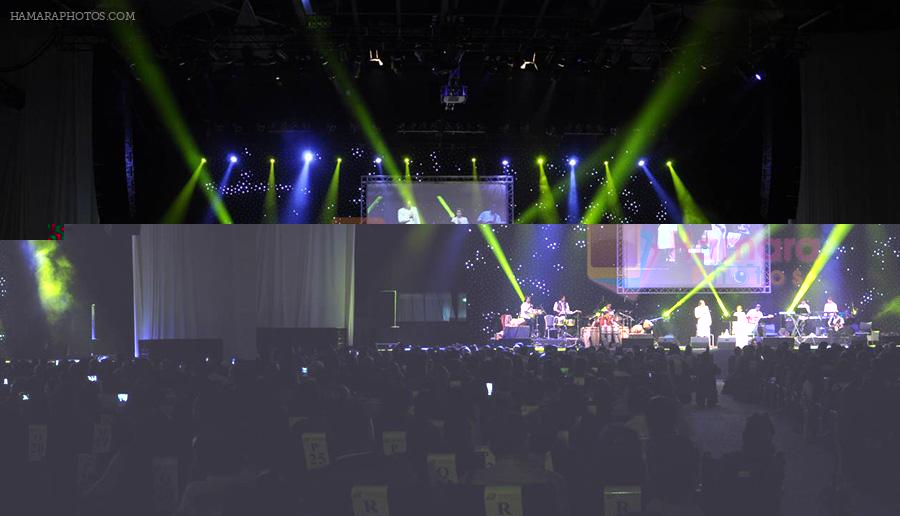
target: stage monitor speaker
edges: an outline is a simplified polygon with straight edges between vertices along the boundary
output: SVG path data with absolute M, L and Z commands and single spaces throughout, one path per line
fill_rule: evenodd
M 762 346 L 772 348 L 777 348 L 783 345 L 793 346 L 794 342 L 794 337 L 764 337 L 762 340 Z
M 207 360 L 217 364 L 222 362 L 223 346 L 221 339 L 148 339 L 139 341 L 138 349 L 140 357 L 147 358 L 154 363 L 164 359 L 169 359 L 179 362 L 199 362 Z
M 302 354 L 309 354 L 313 352 L 335 349 L 342 347 L 346 341 L 346 330 L 339 328 L 293 328 L 257 327 L 257 349 L 260 357 L 267 360 L 275 348 L 285 353 L 297 349 Z
M 633 335 L 628 338 L 622 340 L 622 349 L 647 349 L 653 346 L 653 335 Z
M 530 327 L 524 326 L 508 326 L 503 328 L 503 339 L 530 339 Z
M 710 339 L 707 337 L 697 336 L 693 336 L 690 341 L 690 345 L 692 349 L 708 349 L 709 347 Z
M 520 344 L 524 346 L 529 346 L 533 343 L 530 338 L 504 338 L 494 342 L 504 348 L 513 348 L 516 344 Z
M 721 336 L 717 338 L 717 346 L 719 350 L 728 351 L 733 351 L 736 346 L 736 338 L 733 336 Z
M 859 331 L 863 333 L 871 333 L 872 329 L 872 322 L 861 322 L 859 326 Z
M 666 335 L 658 339 L 658 344 L 662 347 L 668 348 L 674 346 L 678 346 L 679 344 L 676 338 L 672 335 Z

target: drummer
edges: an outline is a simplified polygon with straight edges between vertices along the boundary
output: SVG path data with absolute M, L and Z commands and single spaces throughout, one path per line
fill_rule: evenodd
M 565 318 L 573 313 L 570 310 L 565 295 L 562 295 L 560 299 L 554 304 L 553 310 L 557 317 Z

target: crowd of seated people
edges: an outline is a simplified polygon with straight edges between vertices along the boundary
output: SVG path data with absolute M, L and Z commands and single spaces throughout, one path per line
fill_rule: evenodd
M 306 356 L 280 351 L 263 360 L 175 362 L 138 359 L 11 361 L 0 365 L 0 378 L 6 379 L 0 397 L 0 498 L 10 514 L 104 515 L 187 515 L 515 514 L 559 516 L 587 514 L 705 515 L 736 514 L 734 506 L 704 487 L 701 463 L 717 468 L 715 490 L 742 489 L 776 515 L 783 471 L 764 416 L 749 420 L 742 449 L 717 459 L 704 456 L 683 416 L 683 403 L 715 404 L 714 366 L 709 358 L 677 350 L 613 351 L 598 349 L 550 352 L 518 347 L 514 349 L 467 348 L 439 350 L 331 350 Z
M 729 360 L 729 373 L 723 391 L 740 400 L 765 404 L 784 413 L 809 442 L 818 443 L 834 451 L 837 476 L 841 483 L 848 482 L 874 493 L 897 493 L 890 487 L 900 468 L 900 387 L 900 349 L 892 344 L 857 342 L 848 347 L 823 344 L 813 348 L 808 342 L 796 347 L 760 348 L 752 346 L 737 350 Z

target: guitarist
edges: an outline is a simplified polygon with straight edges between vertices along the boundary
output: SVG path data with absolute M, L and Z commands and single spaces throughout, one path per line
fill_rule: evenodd
M 761 304 L 757 304 L 746 313 L 748 326 L 751 330 L 754 335 L 758 336 L 759 332 L 758 323 L 759 325 L 760 320 L 764 318 L 761 308 Z

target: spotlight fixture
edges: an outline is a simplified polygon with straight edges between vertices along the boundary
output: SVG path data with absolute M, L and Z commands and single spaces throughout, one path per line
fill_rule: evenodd
M 410 158 L 408 157 L 404 157 L 404 163 L 409 164 L 410 162 Z
M 673 161 L 669 160 L 666 162 L 666 166 L 669 167 L 671 167 L 673 165 Z
M 608 166 L 609 164 L 609 162 L 607 161 L 603 161 L 604 166 Z
M 505 159 L 503 161 L 502 159 L 501 165 L 505 167 L 509 165 L 509 160 Z
M 200 159 L 201 163 L 201 164 L 205 164 L 207 161 L 205 157 Z
M 274 158 L 270 158 L 270 160 L 269 160 L 271 164 L 274 164 L 275 163 L 275 159 Z
M 539 157 L 537 158 L 537 162 L 539 165 L 543 165 L 545 160 L 544 161 L 544 157 Z
M 754 75 L 755 80 L 760 81 L 762 81 L 764 77 L 764 73 L 762 72 L 756 72 Z
M 237 162 L 238 160 L 237 156 L 234 154 L 230 154 L 228 157 L 229 162 L 233 164 Z
M 341 157 L 337 157 L 336 161 L 339 163 L 342 162 L 342 158 Z
M 577 164 L 577 159 L 573 157 L 568 160 L 568 164 L 573 167 Z
M 374 159 L 374 163 L 379 164 L 383 163 L 382 162 L 382 158 L 381 157 L 377 157 Z
M 642 167 L 645 166 L 646 162 L 644 159 L 642 159 L 638 161 L 638 166 Z
M 304 161 L 308 163 L 312 161 L 314 157 L 313 153 L 310 151 L 304 151 L 303 156 Z
M 472 157 L 471 160 L 472 163 L 476 163 L 476 158 L 474 157 Z

